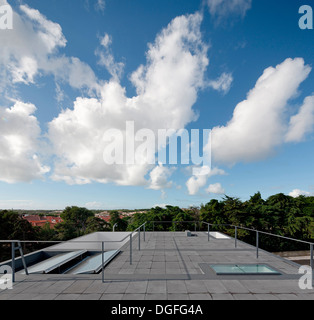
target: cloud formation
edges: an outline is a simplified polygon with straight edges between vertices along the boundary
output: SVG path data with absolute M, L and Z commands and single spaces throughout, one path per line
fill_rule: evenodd
M 66 47 L 67 41 L 59 24 L 51 21 L 38 11 L 22 4 L 14 14 L 14 28 L 11 33 L 0 33 L 0 92 L 18 84 L 30 85 L 38 83 L 39 78 L 52 75 L 56 81 L 57 97 L 61 102 L 64 94 L 60 85 L 64 83 L 75 89 L 86 90 L 76 100 L 49 123 L 47 136 L 50 141 L 55 162 L 52 179 L 72 184 L 85 184 L 93 182 L 127 185 L 139 185 L 156 190 L 162 190 L 171 186 L 170 178 L 172 170 L 162 165 L 105 165 L 103 153 L 108 143 L 104 138 L 105 131 L 114 128 L 120 130 L 122 137 L 122 149 L 128 134 L 125 127 L 127 121 L 134 121 L 136 131 L 147 127 L 155 133 L 161 128 L 182 129 L 198 118 L 194 108 L 200 90 L 210 87 L 225 94 L 229 91 L 233 81 L 233 75 L 224 72 L 217 80 L 208 81 L 204 78 L 208 65 L 208 45 L 202 40 L 201 25 L 203 16 L 199 13 L 176 17 L 157 36 L 154 42 L 149 44 L 145 64 L 139 66 L 130 76 L 130 80 L 136 91 L 136 96 L 128 97 L 120 81 L 124 64 L 115 60 L 111 48 L 112 38 L 106 32 L 100 39 L 100 46 L 96 51 L 98 63 L 107 68 L 112 78 L 108 81 L 98 79 L 91 67 L 76 57 L 67 56 L 59 52 Z M 236 106 L 232 119 L 224 126 L 214 127 L 212 134 L 212 155 L 217 164 L 234 164 L 238 162 L 259 161 L 269 156 L 283 143 L 300 141 L 313 130 L 314 118 L 314 95 L 307 97 L 297 113 L 287 118 L 286 114 L 288 101 L 294 97 L 300 85 L 309 75 L 311 67 L 307 66 L 302 58 L 286 60 L 277 66 L 267 68 L 244 100 Z M 1 161 L 0 180 L 11 183 L 43 178 L 50 169 L 43 164 L 39 153 L 42 134 L 35 114 L 36 109 L 34 105 L 16 100 L 11 108 L 1 108 Z M 251 6 L 251 0 L 207 0 L 212 15 L 219 18 L 233 14 L 244 16 Z M 202 176 L 193 176 L 185 183 L 191 196 L 206 186 L 209 177 L 226 174 L 223 170 L 214 168 L 211 172 Z M 206 191 L 218 194 L 224 190 L 220 184 L 211 184 Z M 144 141 L 136 140 L 135 149 Z M 102 11 L 104 1 L 97 1 Z
M 106 165 L 103 159 L 103 153 L 109 143 L 104 138 L 104 133 L 111 128 L 118 129 L 122 136 L 121 143 L 126 140 L 127 135 L 126 128 L 126 121 L 134 121 L 135 132 L 147 127 L 157 136 L 157 131 L 161 128 L 170 128 L 177 130 L 184 128 L 187 124 L 197 118 L 192 108 L 197 99 L 198 91 L 205 86 L 204 74 L 208 64 L 207 51 L 208 47 L 202 40 L 200 28 L 202 20 L 200 13 L 175 18 L 169 25 L 160 32 L 154 43 L 150 44 L 147 54 L 147 63 L 133 72 L 130 78 L 136 89 L 137 95 L 131 98 L 127 97 L 125 88 L 119 83 L 118 77 L 114 77 L 109 81 L 102 84 L 99 98 L 77 98 L 72 109 L 66 109 L 50 122 L 48 135 L 57 158 L 53 178 L 75 184 L 89 183 L 95 181 L 102 183 L 112 182 L 121 185 L 144 185 L 154 189 L 161 189 L 167 187 L 165 177 L 168 169 L 147 164 L 139 165 Z M 107 49 L 112 39 L 106 34 L 101 40 L 102 46 Z M 140 141 L 135 141 L 135 149 L 140 145 Z M 148 173 L 150 178 L 144 178 Z
M 304 114 L 312 113 L 312 97 L 307 98 L 298 116 L 292 118 L 290 128 L 285 120 L 285 114 L 288 101 L 294 97 L 300 85 L 308 76 L 312 68 L 305 64 L 302 58 L 288 59 L 274 68 L 270 67 L 265 70 L 263 74 L 258 80 L 255 86 L 249 93 L 246 100 L 239 103 L 235 108 L 232 119 L 228 122 L 226 126 L 216 127 L 212 130 L 212 152 L 213 158 L 217 163 L 232 164 L 239 162 L 247 162 L 258 161 L 264 159 L 272 154 L 276 148 L 285 142 L 286 136 L 290 137 L 303 136 L 308 131 L 313 118 L 305 125 L 304 120 Z
M 313 95 L 306 98 L 298 113 L 292 117 L 291 117 L 288 131 L 285 137 L 286 142 L 299 142 L 303 140 L 305 136 L 313 131 L 314 127 L 314 95 Z
M 214 169 L 206 168 L 209 170 L 206 170 L 208 172 L 207 174 L 197 175 L 190 177 L 186 184 L 188 191 L 189 195 L 196 195 L 199 191 L 201 188 L 205 187 L 206 184 L 209 178 L 219 175 L 226 175 L 226 173 L 224 170 L 217 168 L 212 168 Z M 203 167 L 203 168 L 205 172 L 205 167 Z
M 213 163 L 217 165 L 234 165 L 240 162 L 246 163 L 264 160 L 276 152 L 276 148 L 288 142 L 300 142 L 309 133 L 313 131 L 314 125 L 314 96 L 306 97 L 297 114 L 287 118 L 288 102 L 296 96 L 299 87 L 302 82 L 306 80 L 311 71 L 311 67 L 305 64 L 304 60 L 300 58 L 293 59 L 289 58 L 275 67 L 270 67 L 265 70 L 263 74 L 258 80 L 255 86 L 247 95 L 247 99 L 241 102 L 235 107 L 232 119 L 224 126 L 220 126 L 213 128 L 211 136 L 211 147 Z M 206 185 L 208 177 L 206 176 L 192 176 L 186 183 L 190 195 L 195 195 Z M 218 185 L 215 186 L 211 185 L 212 191 L 217 187 L 218 192 Z M 205 149 L 210 147 L 208 144 Z
M 0 108 L 0 180 L 8 183 L 25 182 L 29 182 L 36 179 L 43 179 L 44 175 L 49 172 L 50 168 L 41 164 L 40 158 L 37 152 L 40 147 L 40 135 L 41 135 L 39 123 L 34 115 L 36 108 L 33 104 L 16 101 L 11 108 Z
M 210 194 L 222 195 L 225 194 L 225 190 L 220 183 L 215 183 L 217 184 L 213 184 L 209 185 L 209 186 L 206 190 L 207 193 Z
M 294 189 L 293 191 L 289 193 L 289 197 L 290 196 L 294 198 L 298 198 L 300 196 L 311 196 L 311 193 L 306 191 L 303 191 L 299 189 Z
M 106 33 L 104 36 L 100 38 L 101 48 L 102 46 L 101 50 L 99 47 L 95 52 L 95 53 L 99 60 L 98 59 L 98 64 L 105 67 L 112 77 L 116 79 L 116 80 L 120 79 L 124 68 L 124 63 L 120 62 L 115 62 L 115 60 L 112 52 L 110 46 L 112 42 L 112 38 Z
M 214 89 L 223 93 L 223 94 L 227 94 L 229 91 L 231 87 L 233 81 L 233 77 L 232 74 L 227 73 L 223 73 L 218 79 L 209 81 L 208 86 L 213 88 Z
M 26 5 L 19 5 L 19 12 L 13 11 L 14 28 L 8 32 L 0 32 L 0 74 L 2 77 L 0 84 L 0 92 L 6 90 L 16 84 L 21 83 L 27 85 L 35 84 L 39 77 L 46 75 L 53 75 L 57 81 L 65 82 L 74 88 L 79 89 L 85 89 L 90 93 L 97 92 L 99 85 L 97 82 L 97 78 L 91 68 L 85 63 L 74 57 L 68 57 L 59 53 L 59 50 L 65 47 L 67 43 L 66 39 L 59 24 L 51 21 L 37 10 L 31 8 Z
M 96 0 L 96 2 L 95 6 L 96 10 L 103 12 L 105 10 L 106 4 L 105 0 Z
M 168 178 L 172 175 L 173 171 L 174 170 L 163 166 L 164 165 L 160 164 L 154 168 L 150 173 L 150 182 L 149 189 L 158 190 L 163 190 L 171 187 L 172 186 L 172 182 L 170 181 L 169 183 Z
M 244 17 L 249 9 L 251 9 L 252 4 L 252 0 L 207 0 L 207 4 L 210 12 L 213 17 L 217 19 L 218 22 L 222 21 L 221 20 L 230 16 L 237 16 Z

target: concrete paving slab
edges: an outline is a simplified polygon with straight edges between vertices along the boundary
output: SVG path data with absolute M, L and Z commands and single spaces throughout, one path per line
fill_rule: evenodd
M 106 294 L 110 293 L 117 294 L 115 293 L 123 294 L 125 293 L 127 288 L 129 284 L 129 281 L 124 281 L 122 282 L 111 282 L 108 286 L 105 292 Z
M 165 293 L 163 294 L 146 294 L 145 296 L 145 300 L 167 300 L 167 294 Z
M 189 294 L 196 293 L 208 293 L 208 290 L 206 286 L 202 280 L 186 280 L 185 283 L 187 290 Z
M 250 292 L 247 288 L 242 285 L 240 281 L 236 280 L 222 280 L 222 283 L 227 290 L 229 292 L 233 294 L 240 293 L 250 293 Z
M 80 295 L 79 296 L 77 300 L 82 300 L 86 301 L 91 300 L 100 300 L 100 299 L 102 295 L 103 294 L 98 294 L 94 293 L 86 294 L 85 293 Z
M 74 280 L 58 280 L 52 285 L 47 288 L 44 292 L 47 293 L 53 293 L 57 294 L 61 293 L 74 283 Z
M 104 295 L 103 293 L 99 300 L 104 300 L 109 301 L 107 300 L 117 301 L 122 300 L 124 294 L 113 294 L 105 293 Z
M 80 294 L 60 294 L 53 300 L 78 300 L 80 296 Z
M 93 294 L 91 293 L 99 294 L 103 294 L 107 288 L 109 286 L 110 282 L 106 282 L 104 283 L 100 280 L 93 280 L 95 281 L 91 281 L 89 287 L 88 285 L 83 293 L 84 294 Z
M 127 294 L 139 294 L 144 293 L 144 295 L 147 291 L 148 281 L 136 281 L 134 282 L 130 282 L 125 292 Z
M 167 296 L 167 300 L 178 300 L 176 301 L 183 300 L 190 300 L 190 298 L 188 294 L 176 293 L 169 293 Z
M 229 300 L 235 300 L 232 294 L 213 294 L 211 295 L 213 300 L 224 300 L 222 301 Z
M 274 295 L 270 294 L 255 294 L 256 299 L 259 300 L 267 301 L 274 300 L 280 300 L 279 298 Z
M 65 294 L 83 294 L 89 286 L 90 286 L 91 282 L 90 280 L 77 280 L 71 285 L 66 288 L 62 293 Z
M 184 281 L 176 280 L 169 280 L 171 281 L 167 281 L 167 293 L 183 293 L 187 294 L 188 293 L 186 285 Z
M 138 294 L 132 293 L 134 294 L 124 294 L 122 298 L 122 300 L 135 300 L 140 301 L 145 299 L 145 294 Z
M 166 281 L 149 281 L 148 284 L 147 289 L 147 293 L 149 294 L 153 294 L 157 293 L 159 294 L 163 294 L 167 293 L 167 288 Z
M 208 301 L 206 300 L 212 300 L 212 298 L 210 294 L 204 294 L 206 293 L 201 294 L 197 293 L 195 295 L 195 293 L 193 294 L 189 294 L 189 299 L 192 300 L 200 300 L 200 301 L 204 300 Z
M 246 300 L 244 301 L 253 300 L 258 300 L 256 296 L 252 294 L 233 294 L 233 298 L 236 300 Z

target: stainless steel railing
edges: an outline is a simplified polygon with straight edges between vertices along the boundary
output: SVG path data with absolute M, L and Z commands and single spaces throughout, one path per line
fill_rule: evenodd
M 210 242 L 210 233 L 211 227 L 227 227 L 234 228 L 234 245 L 236 249 L 238 246 L 238 229 L 241 229 L 257 233 L 256 234 L 256 257 L 259 258 L 260 242 L 260 234 L 262 234 L 287 240 L 305 244 L 310 246 L 310 265 L 313 271 L 314 267 L 314 243 L 310 242 L 273 234 L 266 232 L 244 227 L 227 224 L 212 224 L 202 221 L 147 221 L 130 233 L 120 240 L 90 241 L 71 240 L 67 241 L 36 241 L 38 240 L 31 241 L 9 240 L 0 240 L 0 243 L 11 243 L 12 248 L 11 252 L 12 258 L 11 262 L 12 270 L 12 275 L 13 283 L 15 280 L 15 251 L 19 248 L 24 268 L 27 275 L 27 268 L 22 249 L 21 244 L 24 243 L 76 243 L 74 244 L 83 243 L 101 243 L 102 261 L 102 281 L 104 281 L 104 257 L 105 243 L 119 243 L 123 242 L 129 237 L 129 242 L 130 266 L 134 262 L 132 261 L 133 253 L 133 238 L 134 234 L 138 234 L 138 250 L 141 251 L 141 229 L 143 233 L 143 239 L 145 243 L 146 239 L 146 225 L 149 223 L 153 223 L 153 232 L 155 228 L 154 227 L 155 223 L 172 223 L 175 225 L 179 223 L 190 223 L 195 225 L 195 232 L 197 229 L 197 224 L 207 224 L 207 241 Z M 18 242 L 18 247 L 14 246 Z
M 227 224 L 210 224 L 206 222 L 202 221 L 202 223 L 204 223 L 208 225 L 208 241 L 210 241 L 209 230 L 210 230 L 210 226 L 225 226 L 230 227 L 235 229 L 235 237 L 234 235 L 235 243 L 235 248 L 237 248 L 238 236 L 238 229 L 246 230 L 248 231 L 255 232 L 256 234 L 256 257 L 259 258 L 260 242 L 260 234 L 262 234 L 287 240 L 296 242 L 306 244 L 310 246 L 310 265 L 313 271 L 314 267 L 314 256 L 313 258 L 314 251 L 314 243 L 306 241 L 278 235 L 266 232 L 240 226 L 238 226 Z
M 201 225 L 202 224 L 207 224 L 207 239 L 210 243 L 210 227 L 227 227 L 234 228 L 234 233 L 235 249 L 238 245 L 238 230 L 240 229 L 250 231 L 256 233 L 256 257 L 259 258 L 260 245 L 261 243 L 260 239 L 260 235 L 262 234 L 287 240 L 305 244 L 310 246 L 310 265 L 313 271 L 314 269 L 314 243 L 312 242 L 301 240 L 296 239 L 278 235 L 266 232 L 240 226 L 237 226 L 229 224 L 211 224 L 204 221 L 150 221 L 146 223 L 153 223 L 153 232 L 155 228 L 155 223 L 173 223 L 175 227 L 176 223 L 188 223 L 193 224 L 194 222 L 195 228 L 195 232 L 197 224 Z
M 143 237 L 144 243 L 146 240 L 146 233 L 145 227 L 147 222 L 146 222 L 130 233 L 122 239 L 118 240 L 75 240 L 75 239 L 67 241 L 52 241 L 30 240 L 0 240 L 0 244 L 2 243 L 11 244 L 11 260 L 12 278 L 12 282 L 15 283 L 16 265 L 16 258 L 15 251 L 19 250 L 26 275 L 28 275 L 28 271 L 24 254 L 22 248 L 21 243 L 32 243 L 41 244 L 39 243 L 48 244 L 60 244 L 65 243 L 70 244 L 70 243 L 74 244 L 85 243 L 83 244 L 90 243 L 101 243 L 102 263 L 102 279 L 104 282 L 104 257 L 105 243 L 119 243 L 123 242 L 129 238 L 130 250 L 130 266 L 132 263 L 133 246 L 132 239 L 134 234 L 138 232 L 138 250 L 141 251 L 141 229 L 143 229 Z M 2 265 L 6 265 L 7 263 L 3 261 Z M 17 242 L 18 246 L 15 246 Z
M 195 233 L 197 229 L 197 224 L 201 223 L 198 221 L 149 221 L 146 223 L 152 223 L 153 225 L 153 233 L 155 230 L 155 224 L 165 224 L 169 223 L 174 224 L 174 229 L 176 232 L 176 225 L 179 224 L 183 223 L 184 224 L 194 224 L 194 229 Z

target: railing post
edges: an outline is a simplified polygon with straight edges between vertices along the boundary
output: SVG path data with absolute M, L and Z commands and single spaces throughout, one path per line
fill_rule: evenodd
M 144 230 L 144 242 L 147 240 L 145 239 L 146 237 L 145 238 L 146 232 L 146 223 L 145 223 L 143 228 Z
M 24 256 L 24 255 L 21 243 L 22 242 L 18 241 L 18 247 L 22 261 L 26 276 L 27 275 L 29 275 L 26 263 Z
M 12 276 L 12 281 L 14 284 L 15 280 L 15 242 L 12 241 L 11 244 L 11 256 L 12 260 L 11 260 Z
M 256 254 L 257 260 L 259 257 L 259 233 L 260 232 L 256 231 Z
M 312 277 L 314 280 L 314 260 L 313 253 L 314 255 L 313 250 L 313 244 L 311 244 L 310 247 L 310 264 L 312 272 Z
M 235 227 L 235 248 L 237 248 L 237 227 Z
M 141 250 L 140 243 L 141 239 L 140 238 L 141 238 L 140 229 L 139 227 L 138 234 L 138 239 L 139 239 L 138 242 L 139 240 L 138 245 L 138 250 L 140 251 Z
M 132 232 L 130 235 L 130 265 L 132 265 Z
M 104 283 L 104 242 L 102 242 L 102 283 Z
M 210 240 L 210 226 L 208 223 L 208 243 Z

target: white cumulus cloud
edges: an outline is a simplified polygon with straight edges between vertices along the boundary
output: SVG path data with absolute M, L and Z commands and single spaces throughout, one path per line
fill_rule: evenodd
M 225 190 L 220 183 L 215 183 L 217 184 L 213 184 L 209 185 L 209 186 L 206 190 L 207 193 L 211 194 L 215 194 L 220 195 L 225 194 Z
M 95 201 L 90 202 L 85 203 L 84 207 L 85 206 L 88 209 L 101 209 L 103 207 L 103 203 Z
M 121 133 L 123 148 L 127 136 L 126 127 L 126 121 L 134 121 L 135 132 L 148 127 L 157 136 L 157 130 L 164 128 L 181 129 L 197 118 L 192 108 L 197 99 L 198 91 L 205 87 L 204 74 L 208 66 L 207 45 L 203 43 L 200 28 L 203 16 L 199 13 L 175 18 L 170 24 L 159 33 L 154 43 L 150 44 L 147 54 L 147 63 L 140 66 L 131 76 L 131 80 L 136 89 L 137 95 L 131 98 L 127 97 L 125 88 L 121 86 L 118 77 L 114 77 L 101 85 L 99 98 L 77 98 L 73 107 L 62 111 L 59 115 L 49 123 L 49 131 L 48 135 L 56 155 L 55 169 L 52 177 L 56 180 L 61 180 L 74 184 L 82 184 L 94 181 L 102 183 L 113 182 L 120 185 L 144 185 L 156 189 L 161 189 L 168 185 L 165 180 L 166 169 L 159 166 L 138 164 L 107 165 L 104 161 L 103 154 L 109 142 L 104 140 L 104 133 L 110 129 L 117 129 Z M 111 40 L 107 34 L 100 40 L 104 49 L 109 48 Z M 135 149 L 142 143 L 135 141 Z M 150 173 L 149 180 L 144 177 Z
M 296 198 L 297 198 L 302 195 L 305 196 L 310 196 L 311 194 L 310 192 L 299 190 L 301 189 L 294 189 L 293 191 L 289 193 L 289 196 Z
M 305 136 L 307 134 L 312 132 L 314 128 L 314 95 L 306 98 L 304 102 L 299 111 L 299 113 L 291 117 L 289 129 L 286 135 L 286 142 L 300 142 Z
M 98 56 L 98 64 L 102 66 L 106 67 L 107 71 L 110 73 L 113 78 L 118 79 L 121 77 L 124 67 L 124 63 L 120 62 L 116 62 L 112 53 L 111 50 L 110 46 L 112 42 L 112 38 L 106 33 L 103 37 L 100 38 L 100 43 L 102 47 L 101 50 L 99 47 L 95 52 L 96 56 Z
M 233 81 L 233 77 L 232 74 L 228 73 L 223 73 L 219 78 L 215 80 L 209 81 L 208 85 L 214 89 L 218 91 L 220 91 L 224 93 L 224 94 L 228 93 L 231 87 Z
M 154 168 L 150 173 L 150 183 L 149 188 L 155 190 L 161 190 L 172 187 L 172 182 L 170 181 L 169 183 L 168 178 L 172 175 L 173 171 L 173 170 L 163 166 L 164 165 L 160 164 Z
M 300 85 L 308 76 L 312 68 L 305 64 L 302 58 L 288 59 L 274 68 L 270 67 L 265 70 L 263 74 L 258 80 L 255 86 L 248 94 L 247 99 L 238 104 L 234 111 L 232 119 L 228 122 L 226 126 L 216 127 L 212 130 L 212 151 L 213 159 L 219 163 L 234 164 L 238 162 L 245 162 L 256 161 L 264 159 L 273 153 L 276 147 L 284 143 L 288 129 L 288 125 L 284 115 L 286 111 L 288 101 L 295 96 Z M 291 122 L 297 124 L 301 123 L 298 119 Z M 306 105 L 305 113 L 308 113 L 308 105 Z M 311 102 L 311 99 L 306 101 Z
M 1 78 L 0 87 L 0 92 L 5 90 L 18 82 L 28 85 L 35 83 L 38 78 L 45 75 L 53 75 L 56 80 L 63 81 L 69 84 L 76 89 L 86 89 L 90 92 L 97 92 L 99 87 L 96 76 L 89 66 L 75 57 L 70 57 L 60 54 L 60 50 L 66 46 L 67 41 L 59 24 L 51 21 L 37 10 L 33 9 L 26 5 L 20 5 L 17 11 L 13 11 L 14 28 L 8 32 L 0 32 L 0 74 Z
M 186 183 L 189 195 L 196 195 L 199 191 L 199 190 L 205 186 L 209 178 L 210 178 L 217 175 L 226 175 L 226 173 L 224 170 L 217 168 L 210 169 L 210 168 L 203 167 L 204 171 L 205 174 L 196 175 L 189 178 L 189 179 Z
M 218 21 L 231 15 L 234 15 L 244 17 L 247 11 L 251 8 L 252 4 L 252 0 L 207 0 L 207 5 L 208 3 L 209 10 L 212 16 L 218 18 Z
M 14 105 L 10 108 L 0 108 L 0 180 L 8 183 L 25 182 L 29 182 L 35 179 L 43 179 L 44 175 L 50 170 L 47 166 L 42 165 L 38 154 L 37 153 L 40 147 L 40 128 L 36 117 L 33 115 L 37 108 L 33 104 L 16 101 Z

